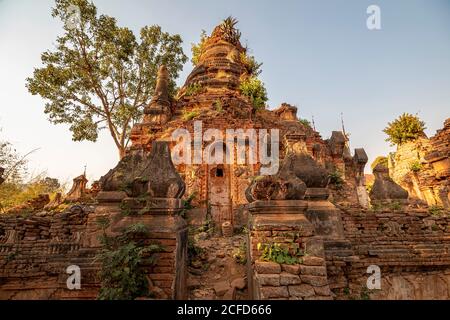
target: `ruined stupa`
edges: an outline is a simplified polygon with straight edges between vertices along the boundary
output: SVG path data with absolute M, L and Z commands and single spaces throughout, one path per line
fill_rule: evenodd
M 281 162 L 286 153 L 296 145 L 301 144 L 305 154 L 311 156 L 327 173 L 338 172 L 344 177 L 347 192 L 346 201 L 367 204 L 367 196 L 358 197 L 357 186 L 363 186 L 362 178 L 367 157 L 363 149 L 358 149 L 354 157 L 350 156 L 350 151 L 347 146 L 347 138 L 341 131 L 335 131 L 329 140 L 322 139 L 319 133 L 309 126 L 299 121 L 297 114 L 297 107 L 284 103 L 276 110 L 255 110 L 250 99 L 241 93 L 240 83 L 252 75 L 246 62 L 247 49 L 242 46 L 239 39 L 239 31 L 233 28 L 225 31 L 220 24 L 202 44 L 202 51 L 194 68 L 179 91 L 177 97 L 168 106 L 167 89 L 167 75 L 163 66 L 159 72 L 156 97 L 145 110 L 144 121 L 133 128 L 131 136 L 132 146 L 129 153 L 150 149 L 153 140 L 171 140 L 172 133 L 179 128 L 185 128 L 194 136 L 194 122 L 201 122 L 203 132 L 209 129 L 216 129 L 222 132 L 224 137 L 227 129 L 241 130 L 280 129 L 280 143 L 279 152 Z M 253 178 L 260 174 L 261 163 L 247 164 L 237 163 L 236 158 L 230 163 L 221 163 L 212 165 L 200 163 L 192 164 L 181 164 L 176 167 L 184 179 L 187 188 L 186 195 L 195 195 L 195 202 L 199 205 L 193 214 L 205 215 L 209 204 L 213 220 L 219 224 L 226 221 L 242 225 L 246 219 L 241 216 L 242 208 L 247 202 L 245 191 Z M 236 153 L 227 145 L 223 144 L 225 156 Z M 213 143 L 202 140 L 205 149 Z M 192 147 L 192 158 L 195 151 Z M 366 192 L 364 187 L 359 191 Z
M 364 149 L 358 148 L 351 154 L 347 135 L 342 131 L 333 131 L 329 139 L 323 139 L 315 129 L 298 119 L 301 109 L 286 103 L 274 110 L 254 107 L 251 99 L 242 92 L 240 84 L 251 76 L 246 50 L 239 41 L 240 32 L 221 23 L 205 40 L 196 65 L 176 97 L 170 98 L 168 92 L 168 75 L 165 66 L 160 66 L 154 97 L 145 109 L 143 120 L 133 128 L 131 135 L 132 145 L 118 165 L 103 176 L 95 190 L 95 202 L 75 204 L 60 212 L 35 212 L 25 215 L 7 215 L 0 217 L 0 299 L 96 299 L 103 285 L 98 272 L 103 270 L 96 256 L 105 249 L 98 236 L 120 234 L 124 228 L 138 225 L 147 229 L 141 240 L 161 246 L 152 265 L 142 265 L 149 288 L 155 299 L 236 299 L 238 290 L 242 299 L 326 300 L 335 299 L 450 299 L 449 217 L 409 203 L 407 192 L 392 181 L 387 167 L 376 168 L 378 184 L 372 193 L 380 205 L 370 209 L 364 179 L 364 168 L 368 160 Z M 275 135 L 263 135 L 272 155 L 280 154 L 274 174 L 262 175 L 269 165 L 259 158 L 253 163 L 240 163 L 232 156 L 237 154 L 236 146 L 202 136 L 209 128 L 223 134 L 229 129 L 279 130 L 279 144 L 275 144 Z M 447 119 L 444 130 L 437 133 L 424 159 L 435 171 L 425 170 L 422 178 L 430 182 L 432 190 L 448 191 L 448 143 L 449 123 Z M 175 131 L 180 128 L 189 137 L 198 134 L 199 125 L 201 140 L 187 140 L 188 152 L 181 154 L 187 159 L 196 159 L 198 147 L 202 155 L 216 159 L 218 151 L 223 151 L 222 159 L 229 157 L 232 161 L 221 163 L 200 162 L 176 163 L 178 141 L 172 139 Z M 189 258 L 197 248 L 188 242 L 189 230 L 200 225 L 217 232 L 200 232 L 194 236 L 194 241 L 204 241 L 199 259 L 193 262 Z M 67 287 L 68 267 L 79 266 L 82 282 L 79 290 Z M 237 256 L 232 249 L 240 249 L 239 261 L 247 265 L 227 264 Z M 253 139 L 244 137 L 244 151 L 249 154 Z M 249 231 L 233 234 L 231 227 Z M 85 188 L 84 178 L 74 181 Z M 273 257 L 274 250 L 282 253 Z M 227 238 L 219 237 L 221 230 Z

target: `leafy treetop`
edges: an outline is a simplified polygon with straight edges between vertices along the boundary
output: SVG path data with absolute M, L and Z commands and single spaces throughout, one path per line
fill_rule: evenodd
M 389 122 L 387 127 L 382 131 L 388 135 L 386 141 L 390 141 L 391 145 L 401 145 L 407 142 L 415 140 L 423 136 L 425 136 L 424 131 L 426 129 L 425 122 L 421 121 L 417 115 L 413 115 L 408 113 L 403 113 L 402 115 L 392 122 Z
M 149 103 L 155 87 L 158 68 L 163 64 L 167 66 L 171 80 L 169 84 L 171 93 L 175 92 L 175 81 L 187 58 L 181 47 L 182 41 L 180 36 L 163 32 L 159 25 L 145 26 L 140 31 L 139 42 L 130 29 L 118 26 L 115 18 L 103 14 L 98 16 L 96 6 L 87 0 L 55 0 L 52 16 L 60 19 L 63 23 L 64 34 L 56 39 L 56 50 L 43 52 L 41 59 L 44 67 L 35 69 L 33 76 L 27 79 L 27 88 L 34 95 L 39 95 L 46 100 L 45 113 L 49 115 L 49 120 L 55 124 L 65 123 L 69 125 L 75 141 L 97 141 L 99 130 L 107 128 L 122 158 L 129 141 L 129 135 L 132 125 L 140 119 L 144 105 Z M 78 11 L 70 10 L 75 6 Z

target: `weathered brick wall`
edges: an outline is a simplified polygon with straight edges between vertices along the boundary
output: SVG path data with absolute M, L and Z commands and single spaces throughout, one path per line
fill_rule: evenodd
M 27 216 L 7 215 L 1 217 L 0 222 L 0 299 L 53 299 L 76 298 L 95 298 L 98 287 L 98 281 L 96 277 L 96 271 L 98 267 L 93 261 L 96 251 L 90 248 L 83 248 L 80 241 L 85 234 L 85 230 L 88 214 L 94 209 L 87 206 L 75 206 L 65 212 L 52 215 L 31 215 Z M 68 277 L 66 270 L 69 265 L 79 265 L 82 271 L 83 290 L 72 291 L 67 289 L 66 281 Z
M 149 226 L 150 231 L 145 240 L 149 243 L 158 243 L 163 247 L 163 251 L 156 254 L 156 265 L 144 267 L 150 281 L 150 289 L 159 299 L 186 298 L 186 265 L 187 231 L 184 223 L 180 217 L 162 216 L 123 217 L 118 203 L 95 206 L 75 206 L 65 212 L 52 215 L 35 214 L 25 217 L 14 215 L 5 215 L 0 218 L 0 300 L 13 299 L 96 299 L 100 288 L 99 273 L 101 266 L 95 258 L 101 248 L 97 237 L 103 233 L 97 222 L 98 217 L 109 217 L 113 222 L 112 227 L 109 231 L 113 233 L 120 231 L 122 227 L 135 223 L 141 222 Z M 81 276 L 81 290 L 69 290 L 66 283 L 69 276 L 65 270 L 72 265 L 80 266 Z
M 355 208 L 341 208 L 345 234 L 346 239 L 350 241 L 350 246 L 338 246 L 332 243 L 325 243 L 328 277 L 331 289 L 336 293 L 338 298 L 363 297 L 369 294 L 371 298 L 384 299 L 450 299 L 450 217 L 432 215 L 427 210 L 409 209 L 398 211 L 387 211 L 376 212 Z M 369 276 L 366 272 L 369 265 L 378 265 L 381 270 L 381 290 L 375 290 L 367 292 L 366 284 Z

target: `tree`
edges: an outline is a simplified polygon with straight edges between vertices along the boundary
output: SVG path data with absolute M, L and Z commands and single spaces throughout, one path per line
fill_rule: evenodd
M 1 171 L 0 178 L 6 182 L 20 183 L 26 173 L 26 166 L 27 162 L 26 157 L 28 155 L 21 156 L 16 150 L 9 142 L 5 141 L 0 141 L 0 165 Z
M 187 58 L 181 47 L 182 40 L 179 34 L 171 35 L 156 25 L 143 27 L 140 31 L 140 42 L 129 28 L 118 26 L 115 18 L 105 15 L 97 15 L 97 9 L 94 4 L 86 0 L 55 0 L 52 16 L 60 19 L 63 23 L 64 34 L 56 39 L 56 50 L 43 52 L 41 59 L 44 67 L 35 69 L 33 77 L 27 79 L 27 89 L 34 95 L 39 95 L 46 100 L 45 113 L 49 115 L 49 121 L 55 124 L 69 123 L 74 141 L 97 141 L 99 129 L 108 129 L 122 159 L 129 141 L 129 135 L 132 125 L 141 118 L 144 106 L 149 103 L 155 87 L 158 67 L 163 64 L 167 66 L 171 79 L 169 84 L 171 95 L 175 92 L 175 81 Z
M 382 131 L 388 135 L 387 141 L 391 142 L 391 145 L 401 145 L 407 142 L 416 140 L 421 137 L 425 136 L 424 131 L 426 129 L 425 122 L 421 121 L 417 115 L 413 115 L 408 113 L 403 113 L 402 115 L 392 122 L 389 122 L 387 127 Z
M 265 108 L 268 99 L 266 90 L 262 81 L 255 77 L 251 76 L 241 81 L 239 88 L 242 94 L 250 99 L 255 110 L 260 110 Z

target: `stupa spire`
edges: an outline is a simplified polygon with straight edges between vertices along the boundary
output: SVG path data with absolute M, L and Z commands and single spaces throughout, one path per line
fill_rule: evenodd
M 169 84 L 169 74 L 166 65 L 161 65 L 158 71 L 156 85 L 153 97 L 150 103 L 144 110 L 144 122 L 154 125 L 162 125 L 168 122 L 171 118 L 172 114 L 170 106 L 171 106 L 168 90 Z

